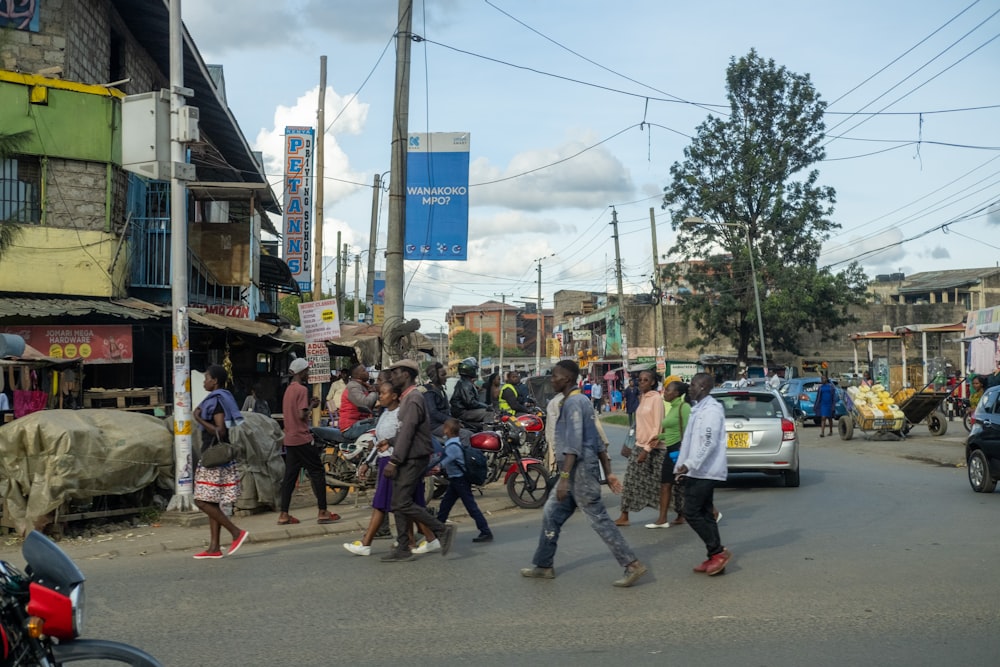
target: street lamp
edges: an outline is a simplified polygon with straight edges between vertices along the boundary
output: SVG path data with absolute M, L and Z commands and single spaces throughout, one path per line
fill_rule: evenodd
M 765 347 L 763 323 L 761 312 L 760 300 L 758 284 L 755 267 L 753 246 L 751 240 L 749 225 L 744 223 L 709 222 L 700 217 L 695 216 L 685 218 L 682 224 L 688 225 L 693 224 L 711 224 L 723 226 L 741 228 L 745 231 L 751 266 L 752 279 L 754 291 L 756 315 L 759 330 L 760 348 L 762 363 L 766 375 L 768 365 L 766 356 Z

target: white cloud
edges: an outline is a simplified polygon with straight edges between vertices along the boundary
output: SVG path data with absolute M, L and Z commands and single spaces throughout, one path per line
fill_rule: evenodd
M 493 206 L 532 211 L 560 208 L 578 208 L 591 209 L 634 197 L 634 188 L 629 171 L 618 158 L 602 147 L 585 150 L 596 142 L 592 139 L 568 141 L 556 147 L 527 151 L 514 156 L 504 169 L 490 164 L 487 158 L 477 158 L 470 165 L 470 206 Z M 498 180 L 521 174 L 525 175 L 494 183 Z
M 470 215 L 470 226 L 469 233 L 470 239 L 486 239 L 490 237 L 507 237 L 518 234 L 571 234 L 577 230 L 573 224 L 563 224 L 550 217 L 542 217 L 531 215 L 518 211 L 503 211 L 490 216 L 476 216 Z
M 820 258 L 820 265 L 838 264 L 832 268 L 840 271 L 846 262 L 857 261 L 870 274 L 896 271 L 899 262 L 906 257 L 906 251 L 903 243 L 903 232 L 898 228 L 894 227 L 872 235 L 863 237 L 853 236 L 846 241 L 839 240 L 832 247 L 823 251 Z
M 369 105 L 338 94 L 328 86 L 326 101 L 327 124 L 344 109 L 343 115 L 326 135 L 324 160 L 325 164 L 324 199 L 325 223 L 332 223 L 331 218 L 327 215 L 328 207 L 367 186 L 371 175 L 353 171 L 347 155 L 337 140 L 337 134 L 359 134 L 364 128 Z M 289 126 L 315 126 L 318 89 L 318 85 L 297 99 L 292 107 L 280 105 L 275 109 L 273 127 L 259 131 L 254 148 L 263 152 L 266 172 L 271 183 L 277 181 L 284 175 L 284 127 Z M 275 187 L 276 192 L 281 192 L 283 185 L 279 182 Z

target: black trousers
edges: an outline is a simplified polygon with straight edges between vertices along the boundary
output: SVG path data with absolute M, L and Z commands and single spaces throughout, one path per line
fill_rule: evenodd
M 285 472 L 281 488 L 280 511 L 287 514 L 295 486 L 302 469 L 306 470 L 311 482 L 312 488 L 317 500 L 318 509 L 324 512 L 327 508 L 325 473 L 318 448 L 311 444 L 293 446 L 287 446 L 285 458 Z
M 705 544 L 708 558 L 723 551 L 717 523 L 713 513 L 715 480 L 686 477 L 682 480 L 684 497 L 683 514 L 687 522 Z
M 417 484 L 423 483 L 424 472 L 429 462 L 429 456 L 423 456 L 407 460 L 396 467 L 396 476 L 393 481 L 392 496 L 392 508 L 395 518 L 399 543 L 399 550 L 404 551 L 405 537 L 408 533 L 410 523 L 421 523 L 430 527 L 437 538 L 446 526 L 430 513 L 427 509 L 416 504 L 413 499 L 414 491 Z

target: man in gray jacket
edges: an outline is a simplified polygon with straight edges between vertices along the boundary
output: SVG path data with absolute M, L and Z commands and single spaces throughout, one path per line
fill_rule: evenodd
M 717 522 L 714 515 L 714 489 L 717 483 L 727 479 L 727 463 L 726 458 L 727 440 L 724 408 L 716 399 L 709 395 L 714 383 L 712 376 L 706 373 L 698 373 L 692 378 L 688 395 L 693 404 L 688 425 L 683 436 L 678 458 L 674 471 L 677 484 L 682 485 L 684 496 L 684 517 L 706 545 L 708 558 L 693 570 L 713 576 L 722 573 L 732 556 L 731 552 L 722 546 Z
M 432 452 L 430 425 L 423 395 L 414 384 L 419 373 L 419 367 L 414 360 L 404 359 L 389 366 L 391 382 L 401 396 L 398 412 L 399 427 L 396 436 L 390 439 L 393 452 L 383 471 L 384 476 L 392 481 L 392 506 L 397 528 L 397 544 L 390 553 L 380 559 L 385 562 L 397 562 L 413 560 L 413 556 L 408 544 L 409 525 L 418 523 L 429 527 L 440 544 L 440 553 L 445 556 L 451 547 L 456 529 L 455 525 L 442 523 L 424 507 L 417 505 L 413 498 L 417 484 L 421 484 Z

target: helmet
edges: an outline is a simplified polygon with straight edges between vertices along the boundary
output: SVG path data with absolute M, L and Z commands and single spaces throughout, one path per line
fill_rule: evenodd
M 476 377 L 479 372 L 478 364 L 475 358 L 470 357 L 463 360 L 458 364 L 458 374 L 463 377 Z

